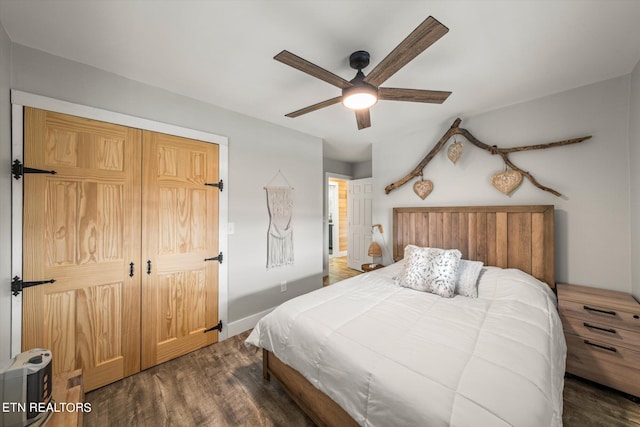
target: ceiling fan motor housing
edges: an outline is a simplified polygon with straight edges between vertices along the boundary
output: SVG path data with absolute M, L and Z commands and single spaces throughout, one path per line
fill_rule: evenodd
M 370 54 L 365 51 L 361 50 L 355 52 L 350 55 L 349 61 L 350 65 L 353 69 L 360 70 L 365 68 L 369 65 L 370 59 Z

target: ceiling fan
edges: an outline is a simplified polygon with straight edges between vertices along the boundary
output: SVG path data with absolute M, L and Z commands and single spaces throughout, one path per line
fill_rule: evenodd
M 452 92 L 427 90 L 379 87 L 384 82 L 418 55 L 446 34 L 450 30 L 430 15 L 367 75 L 361 71 L 369 65 L 370 55 L 365 51 L 358 51 L 350 54 L 350 66 L 358 71 L 355 76 L 350 82 L 300 57 L 285 50 L 276 55 L 274 59 L 342 89 L 342 95 L 315 104 L 290 113 L 285 116 L 293 118 L 341 102 L 346 107 L 354 110 L 359 131 L 371 126 L 369 108 L 379 100 L 404 101 L 442 104 Z

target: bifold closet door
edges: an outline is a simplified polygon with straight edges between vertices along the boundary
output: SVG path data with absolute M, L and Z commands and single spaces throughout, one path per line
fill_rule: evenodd
M 147 368 L 217 341 L 217 330 L 205 331 L 218 323 L 218 261 L 206 259 L 218 256 L 218 207 L 219 189 L 205 184 L 218 183 L 218 145 L 147 131 L 143 131 L 143 156 L 142 213 L 143 223 L 142 254 L 145 270 L 142 282 L 142 369 Z
M 53 357 L 53 373 L 57 373 L 82 368 L 85 390 L 91 390 L 140 371 L 140 280 L 142 269 L 140 262 L 140 183 L 141 130 L 35 109 L 26 108 L 24 118 L 24 166 L 38 169 L 55 170 L 56 174 L 24 174 L 23 257 L 23 281 L 38 281 L 56 279 L 54 283 L 25 288 L 23 295 L 23 350 L 37 347 L 51 349 Z

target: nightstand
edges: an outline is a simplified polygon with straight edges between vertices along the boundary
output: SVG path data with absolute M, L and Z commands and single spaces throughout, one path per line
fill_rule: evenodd
M 593 288 L 568 284 L 557 284 L 558 305 L 567 344 L 566 372 L 573 374 L 636 396 L 640 396 L 640 304 L 628 293 Z
M 364 272 L 368 272 L 379 269 L 384 267 L 384 265 L 380 264 L 374 264 L 366 263 L 368 264 L 363 264 L 362 263 L 361 268 Z

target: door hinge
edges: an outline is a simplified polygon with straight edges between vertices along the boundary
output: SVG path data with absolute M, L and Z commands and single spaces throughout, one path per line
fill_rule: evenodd
M 218 256 L 209 258 L 205 258 L 204 261 L 218 261 L 221 265 L 223 261 L 223 254 L 221 251 Z
M 19 276 L 15 276 L 12 280 L 11 285 L 11 290 L 13 295 L 16 296 L 25 288 L 43 284 L 52 283 L 56 283 L 55 279 L 46 280 L 40 281 L 32 281 L 24 282 Z
M 204 330 L 204 333 L 211 332 L 209 331 L 217 330 L 220 332 L 222 332 L 223 325 L 221 319 L 217 325 L 210 328 Z
M 217 183 L 206 183 L 203 185 L 207 186 L 218 187 L 220 191 L 223 191 L 223 181 L 222 179 Z
M 27 173 L 46 174 L 52 174 L 54 175 L 58 172 L 51 170 L 47 170 L 37 169 L 26 167 L 24 167 L 22 163 L 17 159 L 15 159 L 12 165 L 11 169 L 14 179 L 19 180 L 23 175 Z

